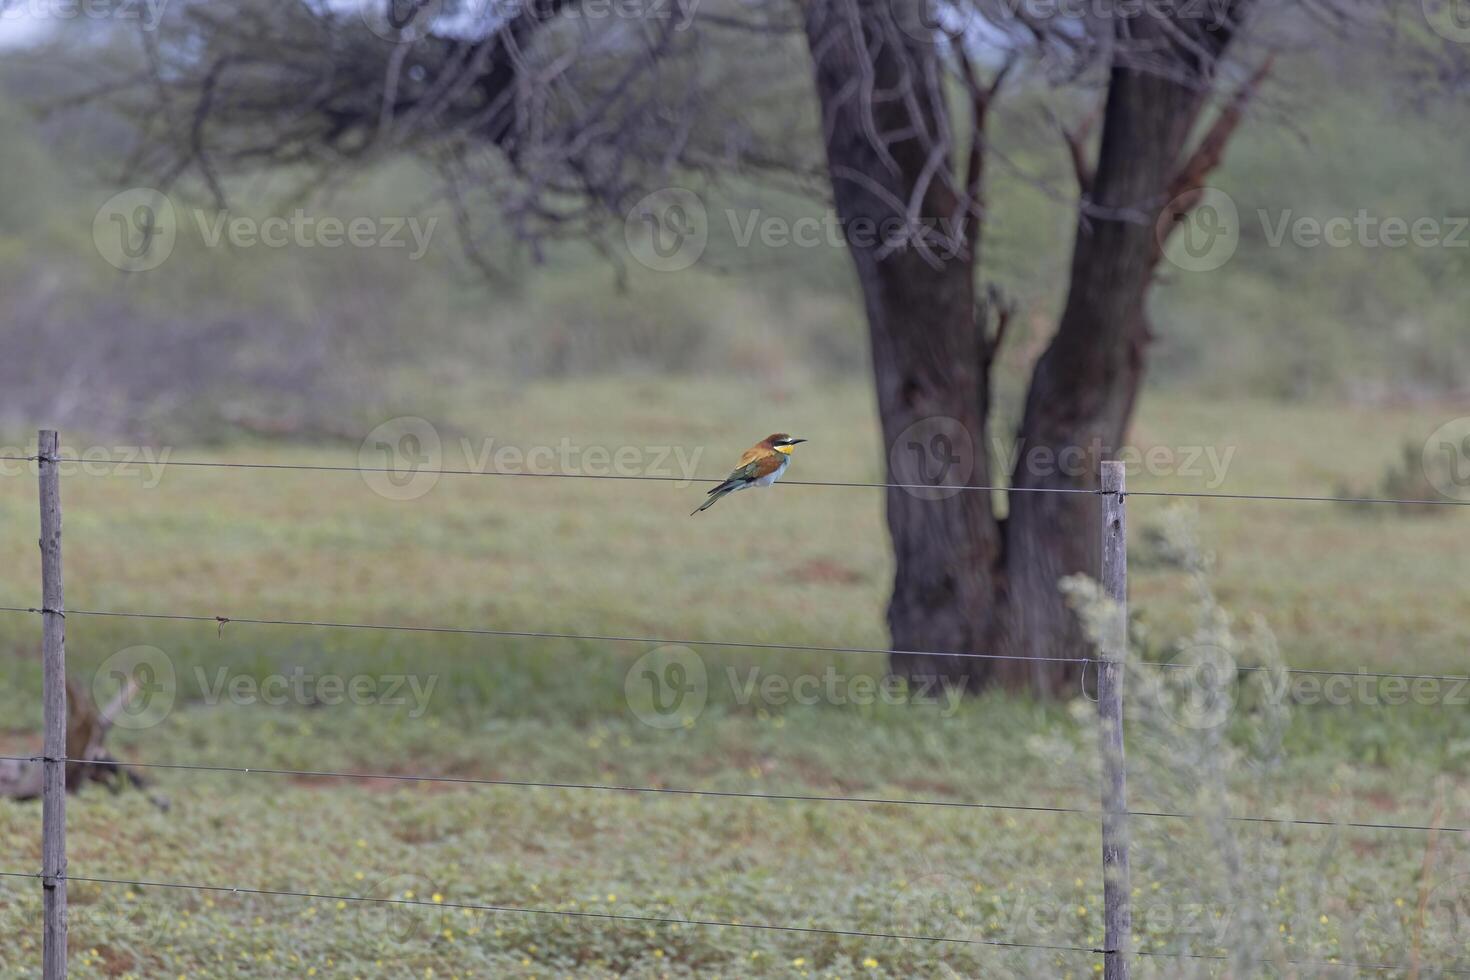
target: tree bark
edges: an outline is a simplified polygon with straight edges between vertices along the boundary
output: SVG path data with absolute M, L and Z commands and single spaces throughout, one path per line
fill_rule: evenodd
M 890 482 L 920 485 L 886 490 L 887 519 L 894 550 L 895 576 L 887 617 L 894 654 L 893 671 L 906 676 L 986 680 L 988 660 L 913 656 L 912 652 L 968 652 L 986 649 L 992 636 L 1001 538 L 989 493 L 954 488 L 961 485 L 989 485 L 991 472 L 984 445 L 989 379 L 982 363 L 983 337 L 976 331 L 972 248 L 958 228 L 965 223 L 967 203 L 948 177 L 947 120 L 935 47 L 892 22 L 896 6 L 816 0 L 807 6 L 805 26 L 812 55 L 836 210 L 858 275 L 871 335 L 872 360 Z M 928 250 L 911 241 L 895 245 L 894 236 L 912 212 L 924 216 L 952 237 Z
M 1229 27 L 1194 31 L 1189 45 L 1168 37 L 1161 23 L 1145 18 L 1134 27 L 1133 42 L 1153 40 L 1173 71 L 1119 64 L 1112 70 L 1097 165 L 1087 181 L 1092 207 L 1083 209 L 1075 239 L 1068 296 L 1055 336 L 1035 367 L 1018 436 L 1012 486 L 1019 489 L 1096 490 L 1101 461 L 1116 458 L 1125 439 L 1144 373 L 1151 332 L 1145 306 L 1161 251 L 1158 217 L 1175 193 L 1191 131 L 1207 100 L 1214 65 L 1231 37 Z M 1089 493 L 1012 493 L 1006 531 L 1014 619 L 1010 636 L 1015 651 L 1031 658 L 1083 657 L 1091 646 L 1057 586 L 1060 577 L 1077 573 L 1096 575 L 1099 566 L 1100 510 L 1097 498 Z M 1080 665 L 1035 660 L 1002 666 L 1002 681 L 1052 693 L 1073 688 Z
M 1149 335 L 1145 301 L 1161 251 L 1155 219 L 1178 190 L 1188 140 L 1212 87 L 1212 72 L 1248 0 L 1241 0 L 1225 27 L 1142 18 L 1119 27 L 1119 55 L 1111 75 L 1097 166 L 1083 177 L 1081 146 L 1075 146 L 1085 197 L 1074 248 L 1068 297 L 1056 334 L 1034 370 L 1019 431 L 1012 485 L 1016 490 L 1096 491 L 1101 461 L 1115 458 L 1128 429 L 1144 369 Z M 1094 494 L 1071 492 L 1010 493 L 1008 518 L 997 519 L 988 492 L 943 490 L 888 489 L 886 501 L 896 572 L 888 613 L 895 672 L 914 677 L 934 674 L 1054 695 L 1073 689 L 1081 665 L 1055 660 L 1088 656 L 1090 645 L 1057 585 L 1068 574 L 1099 572 L 1099 500 Z M 892 483 L 934 483 L 940 462 L 949 470 L 938 484 L 990 485 L 994 465 L 987 454 L 988 370 L 994 352 L 975 323 L 974 277 L 980 236 L 971 228 L 959 253 L 937 262 L 913 248 L 884 251 L 849 239 L 869 321 L 878 404 Z M 938 75 L 936 52 L 919 31 L 893 30 L 905 6 L 817 0 L 807 7 L 807 25 L 838 216 L 847 229 L 913 210 L 928 217 L 979 212 L 978 183 L 957 196 L 951 183 L 934 179 L 933 134 L 948 132 L 944 96 L 921 81 Z M 997 660 L 915 657 L 911 651 L 970 652 L 1016 658 Z M 924 0 L 914 0 L 912 15 L 920 17 Z

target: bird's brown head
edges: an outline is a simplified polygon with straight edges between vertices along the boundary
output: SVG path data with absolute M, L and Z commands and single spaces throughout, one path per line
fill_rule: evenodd
M 795 438 L 785 433 L 774 433 L 766 438 L 760 445 L 765 448 L 772 449 L 789 455 L 796 444 L 808 441 L 802 438 Z

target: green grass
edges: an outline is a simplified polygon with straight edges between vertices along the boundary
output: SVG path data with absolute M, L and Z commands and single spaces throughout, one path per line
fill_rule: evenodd
M 72 874 L 435 901 L 1094 947 L 1102 943 L 1097 821 L 1087 814 L 738 799 L 159 770 L 152 791 L 170 800 L 166 814 L 140 793 L 90 789 L 69 804 Z M 692 520 L 697 484 L 446 476 L 415 501 L 383 500 L 358 474 L 169 468 L 154 488 L 137 475 L 69 475 L 64 484 L 69 608 L 879 647 L 890 563 L 879 492 L 790 486 L 735 497 Z M 642 723 L 627 699 L 629 670 L 652 644 L 72 617 L 67 621 L 70 671 L 88 690 L 110 656 L 139 644 L 164 651 L 179 681 L 172 709 L 153 726 L 117 730 L 111 743 L 125 758 L 162 763 L 439 774 L 478 778 L 1095 807 L 1096 757 L 1086 702 L 1045 705 L 988 695 L 960 705 L 799 703 L 744 694 L 748 680 L 840 671 L 843 684 L 880 682 L 882 657 L 697 647 L 709 685 L 707 704 L 667 730 Z M 73 969 L 77 976 L 373 976 L 1088 976 L 1100 959 L 1092 954 L 454 909 L 423 909 L 73 882 Z M 1261 976 L 1318 975 L 1286 958 L 1422 963 L 1422 974 L 1469 963 L 1461 835 L 1139 818 L 1133 826 L 1138 935 L 1147 951 L 1262 952 Z M 1352 670 L 1464 672 L 1470 600 L 1459 583 L 1467 516 L 1394 518 L 1324 504 L 1197 500 L 1199 535 L 1217 555 L 1216 591 L 1227 608 L 1267 618 L 1289 664 Z M 1296 706 L 1278 744 L 1252 749 L 1265 717 L 1244 690 L 1225 743 L 1140 712 L 1130 720 L 1132 803 L 1142 809 L 1217 813 L 1215 765 L 1232 812 L 1376 822 L 1470 825 L 1470 724 L 1463 704 Z M 854 385 L 750 392 L 720 382 L 620 382 L 445 388 L 434 414 L 454 468 L 461 434 L 517 446 L 679 447 L 698 456 L 698 476 L 717 476 L 754 436 L 781 428 L 804 436 L 793 478 L 876 481 L 882 457 L 867 391 Z M 1223 485 L 1181 475 L 1133 474 L 1130 488 L 1317 494 L 1375 482 L 1406 439 L 1421 439 L 1456 412 L 1191 401 L 1163 394 L 1144 399 L 1137 444 L 1234 451 Z M 406 704 L 266 705 L 210 695 L 219 670 L 245 684 L 277 673 L 414 679 L 430 696 Z M 1134 606 L 1156 656 L 1192 627 L 1191 587 L 1146 545 L 1168 502 L 1132 496 Z M 1 747 L 25 754 L 38 748 L 38 625 L 32 615 L 2 614 Z M 35 480 L 27 472 L 0 478 L 0 605 L 36 603 Z M 32 976 L 39 960 L 39 889 L 32 880 L 0 880 L 0 975 Z M 356 444 L 286 447 L 175 448 L 174 457 L 355 465 Z M 39 862 L 39 806 L 0 802 L 0 870 L 31 871 Z M 1222 976 L 1220 963 L 1142 958 L 1140 976 Z

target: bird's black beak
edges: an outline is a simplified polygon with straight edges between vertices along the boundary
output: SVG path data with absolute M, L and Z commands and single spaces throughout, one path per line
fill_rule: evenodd
M 788 441 L 787 445 L 793 445 L 806 442 L 809 440 L 802 438 L 793 438 Z

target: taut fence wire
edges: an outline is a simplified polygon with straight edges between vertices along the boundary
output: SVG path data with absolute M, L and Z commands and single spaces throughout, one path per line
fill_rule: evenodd
M 1344 504 L 1469 507 L 1470 500 L 1275 494 L 1197 491 L 1131 490 L 1123 494 L 1134 496 L 1278 502 L 1308 502 Z M 724 478 L 671 476 L 644 474 L 609 474 L 419 467 L 411 472 L 424 475 L 543 479 L 566 479 L 656 482 L 686 484 L 719 484 Z M 809 481 L 782 479 L 779 484 L 784 487 L 895 489 L 932 492 L 939 488 L 946 492 L 977 492 L 1103 495 L 1109 493 L 1103 489 L 990 485 L 919 484 L 879 482 Z M 149 461 L 149 466 L 318 472 L 403 474 L 402 468 L 330 464 L 297 464 L 219 461 L 157 459 Z M 103 463 L 107 460 L 88 460 L 78 457 L 58 456 L 45 459 L 59 463 Z M 42 456 L 0 455 L 0 461 L 21 462 L 41 462 Z

